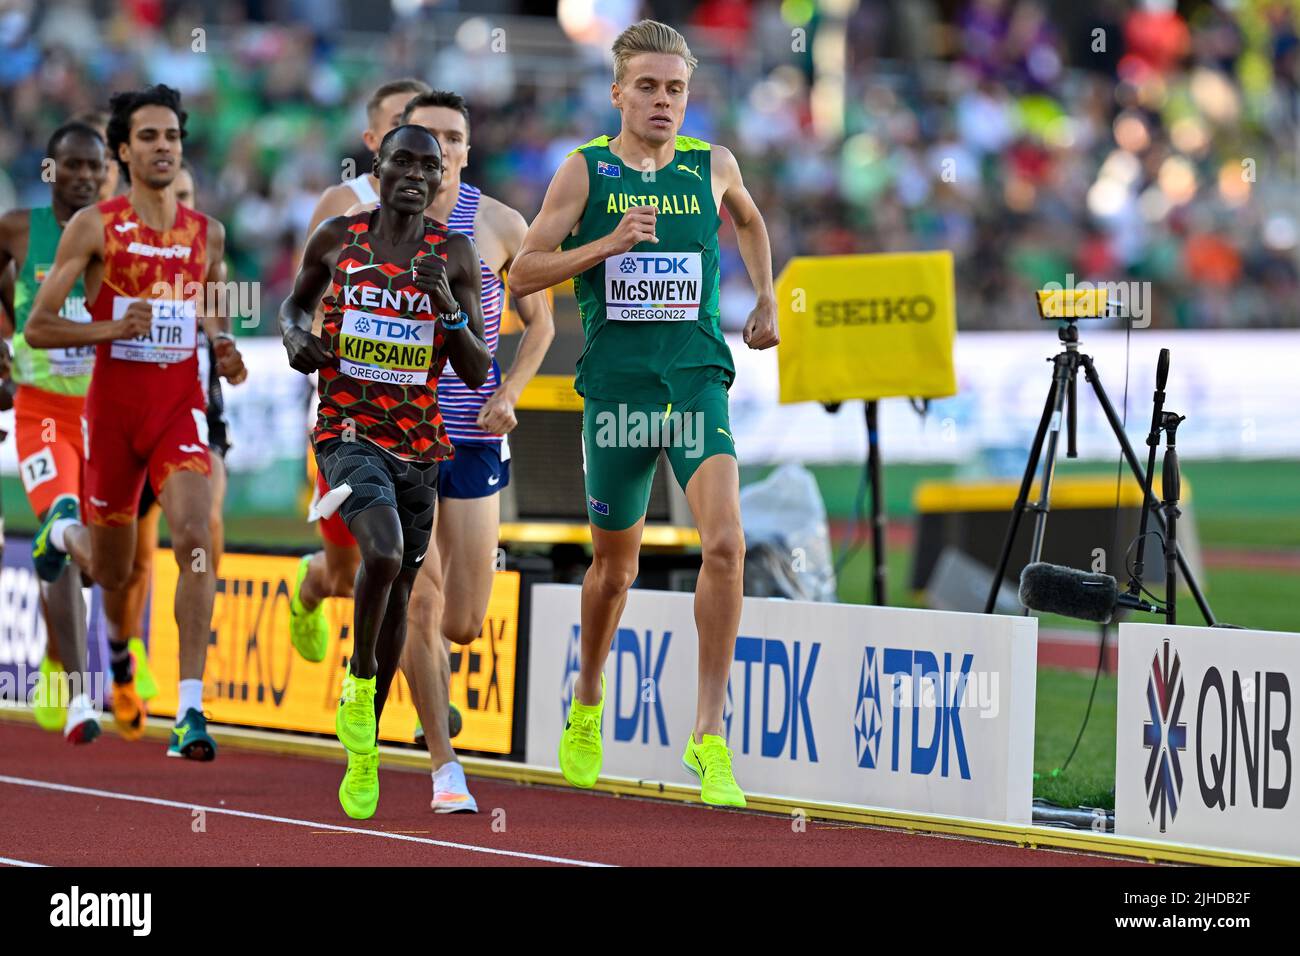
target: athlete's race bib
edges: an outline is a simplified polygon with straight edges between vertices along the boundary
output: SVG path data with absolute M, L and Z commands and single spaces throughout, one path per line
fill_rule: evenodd
M 85 345 L 47 349 L 46 354 L 51 375 L 65 377 L 76 377 L 92 374 L 96 351 L 95 345 Z M 60 312 L 60 317 L 79 323 L 89 323 L 92 317 L 86 307 L 84 295 L 68 295 Z M 34 267 L 36 283 L 42 282 L 52 266 L 47 264 L 39 264 Z
M 84 345 L 49 349 L 47 352 L 51 374 L 56 376 L 73 377 L 92 374 L 96 353 L 96 345 Z M 91 316 L 85 305 L 85 296 L 69 296 L 60 312 L 62 318 L 85 324 L 91 321 Z
M 669 252 L 664 253 L 628 252 L 605 259 L 606 319 L 620 321 L 697 321 L 702 287 L 701 253 Z
M 151 300 L 117 296 L 113 303 L 113 320 L 120 320 L 133 302 L 140 301 L 151 302 L 153 309 L 151 330 L 148 334 L 135 338 L 115 340 L 111 345 L 111 358 L 130 361 L 169 364 L 185 361 L 194 354 L 197 340 L 197 306 L 193 300 Z
M 344 313 L 338 341 L 339 367 L 344 374 L 365 381 L 407 386 L 426 383 L 433 362 L 435 321 L 384 316 L 348 309 Z

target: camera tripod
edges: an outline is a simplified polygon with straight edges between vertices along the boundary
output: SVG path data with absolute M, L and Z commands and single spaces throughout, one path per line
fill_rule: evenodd
M 1149 512 L 1161 534 L 1166 534 L 1166 520 L 1160 510 L 1161 502 L 1155 497 L 1118 416 L 1100 380 L 1091 357 L 1079 351 L 1079 333 L 1074 319 L 1060 323 L 1057 334 L 1065 348 L 1051 359 L 1054 365 L 1053 380 L 1033 442 L 985 607 L 985 613 L 993 613 L 999 588 L 1003 580 L 1022 517 L 1026 511 L 1034 511 L 1034 524 L 1029 563 L 1040 562 L 1061 429 L 1065 425 L 1068 458 L 1077 458 L 1077 375 L 1081 365 L 1128 464 L 1144 493 L 1143 513 Z M 1208 626 L 1215 626 L 1217 620 L 1193 575 L 1180 544 L 1174 541 L 1177 565 Z M 1046 442 L 1046 450 L 1039 496 L 1036 502 L 1029 504 L 1029 494 Z

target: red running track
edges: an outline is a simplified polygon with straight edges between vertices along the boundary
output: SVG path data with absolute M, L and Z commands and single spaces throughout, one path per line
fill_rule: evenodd
M 1115 865 L 1118 861 L 1087 855 L 845 824 L 808 821 L 805 832 L 795 833 L 790 818 L 771 814 L 717 810 L 703 806 L 470 778 L 479 814 L 435 815 L 428 808 L 431 786 L 428 774 L 381 769 L 381 800 L 377 814 L 367 822 L 348 819 L 336 802 L 342 763 L 224 749 L 213 764 L 166 758 L 159 741 L 125 742 L 110 733 L 89 746 L 73 748 L 58 736 L 29 725 L 0 723 L 0 858 L 45 865 L 222 866 L 361 865 L 438 866 L 592 864 L 632 865 L 1063 866 Z

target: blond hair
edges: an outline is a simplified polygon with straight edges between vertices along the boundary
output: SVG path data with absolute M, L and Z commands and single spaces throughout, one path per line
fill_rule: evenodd
M 697 66 L 698 60 L 691 52 L 683 35 L 670 26 L 659 21 L 644 19 L 628 27 L 618 36 L 613 45 L 615 82 L 622 84 L 629 59 L 639 54 L 650 53 L 677 55 L 685 61 L 689 77 Z

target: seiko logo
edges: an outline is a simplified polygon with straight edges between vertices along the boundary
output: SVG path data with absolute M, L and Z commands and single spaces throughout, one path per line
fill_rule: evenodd
M 928 296 L 919 295 L 907 297 L 887 298 L 870 298 L 820 301 L 816 304 L 814 322 L 821 327 L 868 325 L 897 322 L 927 322 L 935 315 L 935 301 Z
M 381 290 L 373 286 L 349 286 L 343 288 L 344 303 L 348 305 L 369 308 L 387 308 L 417 314 L 427 314 L 433 312 L 430 297 L 427 293 L 412 291 Z
M 177 258 L 190 258 L 192 247 L 175 244 L 170 246 L 159 247 L 137 241 L 130 243 L 127 249 L 127 253 L 149 257 L 158 257 L 170 259 Z

